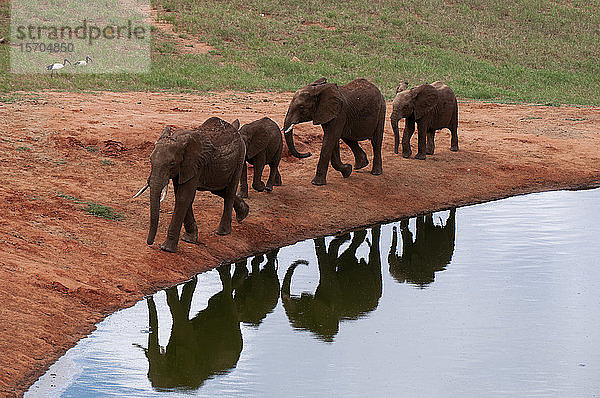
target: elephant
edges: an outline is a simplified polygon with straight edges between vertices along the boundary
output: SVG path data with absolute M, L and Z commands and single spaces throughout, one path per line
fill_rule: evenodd
M 389 270 L 394 279 L 401 283 L 408 282 L 423 288 L 434 281 L 436 272 L 445 270 L 446 266 L 451 262 L 454 250 L 456 222 L 456 210 L 452 208 L 444 226 L 436 226 L 433 221 L 433 217 L 431 213 L 416 218 L 416 237 L 413 243 L 413 236 L 408 227 L 408 219 L 401 221 L 400 228 L 402 239 L 402 256 L 397 255 L 397 228 L 393 226 L 392 242 L 388 258 Z
M 259 326 L 269 313 L 273 311 L 279 301 L 280 287 L 276 264 L 279 248 L 266 253 L 267 261 L 261 270 L 260 265 L 266 256 L 262 254 L 256 256 L 250 261 L 251 265 L 251 272 L 248 274 L 247 263 L 247 259 L 242 260 L 235 263 L 235 270 L 233 276 L 233 284 L 235 293 L 234 298 L 235 305 L 240 321 L 255 327 Z
M 425 160 L 427 155 L 433 155 L 435 149 L 434 138 L 437 129 L 448 128 L 451 133 L 451 151 L 458 151 L 458 137 L 457 133 L 458 119 L 458 107 L 456 98 L 451 88 L 443 83 L 437 81 L 431 84 L 424 84 L 414 88 L 408 89 L 408 83 L 404 83 L 398 86 L 396 96 L 393 102 L 393 109 L 390 119 L 395 138 L 394 151 L 397 155 L 399 148 L 399 136 L 398 121 L 405 117 L 405 126 L 402 139 L 402 155 L 405 159 L 412 155 L 410 140 L 415 130 L 415 121 L 418 128 L 418 149 L 415 159 Z
M 365 240 L 367 233 L 366 229 L 354 232 L 349 246 L 340 256 L 338 253 L 340 246 L 351 238 L 349 233 L 332 239 L 327 252 L 324 237 L 314 239 L 319 271 L 319 284 L 314 294 L 304 293 L 299 297 L 290 295 L 291 280 L 295 269 L 299 264 L 308 264 L 307 260 L 297 260 L 287 270 L 282 283 L 281 295 L 284 309 L 292 326 L 296 329 L 312 331 L 321 341 L 332 342 L 339 329 L 339 323 L 343 320 L 355 320 L 376 309 L 382 293 L 382 278 L 380 248 L 380 225 L 371 229 L 372 242 L 367 241 L 370 247 L 368 261 L 356 259 L 356 250 Z
M 232 208 L 235 209 L 237 221 L 241 222 L 249 214 L 249 206 L 236 194 L 245 158 L 245 144 L 238 132 L 239 121 L 230 124 L 217 117 L 211 117 L 200 126 L 192 130 L 165 128 L 157 141 L 150 157 L 151 171 L 146 184 L 134 197 L 138 196 L 149 187 L 150 191 L 150 224 L 147 240 L 148 246 L 153 244 L 158 227 L 160 203 L 166 192 L 169 180 L 173 181 L 175 196 L 175 205 L 166 239 L 160 248 L 169 252 L 176 252 L 182 224 L 186 228 L 181 240 L 191 243 L 198 243 L 198 230 L 192 209 L 192 204 L 196 191 L 209 191 L 224 199 L 224 207 L 220 223 L 216 231 L 220 236 L 231 232 Z
M 296 91 L 290 103 L 285 119 L 283 128 L 285 139 L 291 154 L 299 158 L 306 157 L 307 154 L 300 153 L 295 149 L 293 135 L 293 128 L 295 124 L 313 120 L 313 125 L 321 125 L 323 130 L 323 140 L 315 176 L 311 183 L 315 185 L 325 185 L 329 162 L 345 179 L 352 174 L 352 165 L 342 163 L 340 156 L 340 139 L 344 141 L 352 150 L 355 160 L 354 168 L 358 170 L 368 165 L 367 155 L 357 142 L 369 139 L 372 145 L 374 157 L 371 174 L 376 175 L 382 174 L 382 144 L 384 132 L 386 105 L 383 95 L 377 87 L 365 79 L 357 79 L 345 85 L 340 86 L 327 82 L 326 78 L 321 78 L 308 85 L 303 87 Z
M 243 347 L 242 335 L 232 295 L 232 283 L 229 264 L 218 268 L 223 289 L 210 298 L 206 308 L 189 320 L 189 313 L 192 299 L 197 283 L 197 276 L 185 283 L 180 297 L 176 286 L 166 289 L 167 301 L 172 319 L 172 327 L 170 337 L 166 348 L 159 346 L 158 311 L 151 295 L 147 300 L 150 331 L 148 338 L 148 348 L 144 350 L 149 364 L 148 377 L 153 387 L 160 389 L 197 389 L 210 377 L 224 373 L 236 366 Z
M 283 143 L 280 127 L 269 117 L 264 117 L 260 119 L 242 126 L 239 131 L 246 145 L 246 160 L 243 167 L 240 185 L 240 195 L 243 199 L 248 197 L 247 168 L 246 162 L 254 165 L 254 171 L 252 188 L 260 192 L 265 190 L 272 191 L 273 187 L 282 185 L 281 178 L 278 168 L 281 158 Z M 261 181 L 263 169 L 265 165 L 269 165 L 270 172 L 268 180 L 266 185 Z

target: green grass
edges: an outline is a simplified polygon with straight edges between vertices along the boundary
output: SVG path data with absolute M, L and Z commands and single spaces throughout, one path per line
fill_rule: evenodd
M 441 80 L 452 86 L 459 97 L 493 101 L 556 104 L 600 105 L 600 11 L 600 0 L 574 0 L 567 2 L 544 0 L 489 0 L 482 2 L 471 0 L 406 0 L 401 3 L 393 0 L 327 2 L 312 0 L 152 0 L 153 6 L 161 5 L 159 16 L 174 25 L 176 36 L 172 37 L 156 31 L 152 45 L 152 67 L 150 73 L 135 75 L 77 75 L 61 74 L 53 79 L 46 75 L 0 75 L 0 91 L 52 89 L 73 91 L 94 90 L 137 90 L 204 91 L 231 89 L 245 91 L 292 91 L 322 76 L 339 83 L 345 83 L 357 77 L 366 77 L 378 85 L 386 97 L 391 98 L 399 81 L 405 80 L 412 84 Z M 208 54 L 180 54 L 176 44 L 177 36 L 199 39 L 217 49 Z M 0 4 L 0 36 L 7 34 L 8 2 Z M 8 71 L 8 45 L 0 45 L 0 70 Z M 301 62 L 291 62 L 296 56 Z
M 93 202 L 88 202 L 86 206 L 82 209 L 86 212 L 86 214 L 94 215 L 94 216 L 112 220 L 119 221 L 123 220 L 125 218 L 123 214 L 117 212 L 113 209 L 108 206 L 101 205 Z
M 80 208 L 87 214 L 93 215 L 97 217 L 103 218 L 116 221 L 121 221 L 125 219 L 125 216 L 108 206 L 103 205 L 93 202 L 85 201 L 71 195 L 62 194 L 58 192 L 57 197 L 70 201 L 76 204 L 81 204 L 86 205 Z

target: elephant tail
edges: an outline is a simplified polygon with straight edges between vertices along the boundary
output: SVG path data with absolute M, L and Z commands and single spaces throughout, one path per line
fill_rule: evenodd
M 304 260 L 295 260 L 290 266 L 287 270 L 283 280 L 281 292 L 282 299 L 289 299 L 290 295 L 291 280 L 295 269 L 300 264 L 304 265 L 308 265 L 308 261 Z

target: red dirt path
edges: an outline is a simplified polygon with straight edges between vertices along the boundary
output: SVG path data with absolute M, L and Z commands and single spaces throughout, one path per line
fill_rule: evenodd
M 445 130 L 436 138 L 436 154 L 423 162 L 393 154 L 393 135 L 388 121 L 384 141 L 384 175 L 372 177 L 369 166 L 344 179 L 330 167 L 327 186 L 311 186 L 321 142 L 321 129 L 308 123 L 295 127 L 299 151 L 309 150 L 315 155 L 302 161 L 285 154 L 280 168 L 284 185 L 267 194 L 250 191 L 250 215 L 242 224 L 232 223 L 232 234 L 220 238 L 214 233 L 222 210 L 222 200 L 207 193 L 198 193 L 194 206 L 200 230 L 200 245 L 180 242 L 178 254 L 169 254 L 145 243 L 149 216 L 148 194 L 136 200 L 130 198 L 145 183 L 149 170 L 149 154 L 164 125 L 194 126 L 213 115 L 246 123 L 266 115 L 281 125 L 292 94 L 248 94 L 232 92 L 202 95 L 151 93 L 100 93 L 84 94 L 51 93 L 21 93 L 26 99 L 13 104 L 0 105 L 0 202 L 0 343 L 0 396 L 20 396 L 48 366 L 79 340 L 93 330 L 95 324 L 116 309 L 132 305 L 144 295 L 186 279 L 219 263 L 307 238 L 390 219 L 529 192 L 600 184 L 600 108 L 553 107 L 459 102 L 459 153 L 449 152 L 449 132 Z M 125 215 L 125 220 L 117 222 L 85 214 L 71 197 L 110 206 Z M 157 244 L 164 240 L 173 204 L 172 192 L 162 206 Z M 342 157 L 350 162 L 351 152 L 343 145 Z M 372 160 L 369 145 L 362 145 Z

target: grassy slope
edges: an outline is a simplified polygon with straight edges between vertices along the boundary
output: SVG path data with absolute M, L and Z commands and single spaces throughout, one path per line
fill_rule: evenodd
M 21 76 L 8 74 L 8 46 L 0 45 L 0 91 L 21 89 L 108 90 L 287 90 L 291 91 L 323 75 L 336 82 L 344 83 L 356 77 L 367 77 L 380 87 L 388 99 L 392 96 L 398 81 L 406 80 L 413 84 L 441 79 L 452 86 L 459 97 L 503 101 L 600 105 L 600 2 L 596 0 L 551 1 L 547 0 L 448 0 L 444 1 L 424 0 L 347 0 L 343 2 L 325 2 L 321 0 L 153 0 L 153 6 L 161 5 L 160 17 L 173 23 L 177 33 L 208 43 L 217 49 L 210 54 L 200 55 L 178 54 L 171 38 L 160 35 L 153 43 L 153 64 L 151 73 L 142 75 L 74 75 L 51 79 L 45 75 Z M 6 34 L 8 2 L 0 4 L 1 16 L 0 36 Z M 291 62 L 295 55 L 301 62 Z

